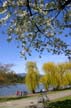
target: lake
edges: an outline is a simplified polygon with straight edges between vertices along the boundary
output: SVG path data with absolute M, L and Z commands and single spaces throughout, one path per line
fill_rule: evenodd
M 16 95 L 16 91 L 20 91 L 25 92 L 25 91 L 29 93 L 30 91 L 29 92 L 25 84 L 16 84 L 14 85 L 2 86 L 0 86 L 0 96 L 7 96 Z M 36 92 L 38 92 L 42 89 L 44 88 L 42 84 L 40 84 L 40 85 L 36 90 Z

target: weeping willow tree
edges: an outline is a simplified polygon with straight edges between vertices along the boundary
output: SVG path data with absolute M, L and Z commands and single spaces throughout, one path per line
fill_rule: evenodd
M 50 52 L 53 54 L 58 54 L 63 53 L 70 58 L 71 54 L 71 48 L 70 43 L 67 42 L 67 40 L 70 40 L 71 36 L 71 30 L 70 32 L 71 26 L 71 0 L 0 0 L 0 25 L 4 25 L 4 28 L 6 25 L 6 29 L 8 34 L 8 40 L 9 42 L 13 39 L 17 41 L 17 42 L 19 41 L 22 43 L 17 46 L 18 47 L 21 45 L 22 48 L 21 55 L 25 57 L 26 60 L 27 55 L 31 56 L 32 53 L 35 49 L 38 53 L 39 52 L 40 57 L 44 50 L 48 51 L 46 52 Z M 66 32 L 64 34 L 64 31 L 67 31 L 68 30 L 67 34 Z
M 66 63 L 62 63 L 58 64 L 58 72 L 60 75 L 60 86 L 65 86 L 70 84 L 70 79 L 69 75 L 71 75 L 71 63 L 69 62 L 64 62 Z
M 25 80 L 25 82 L 29 90 L 33 93 L 35 93 L 35 89 L 38 87 L 39 83 L 39 75 L 37 67 L 35 62 L 28 62 L 27 65 L 27 72 Z
M 67 72 L 66 75 L 67 81 L 68 79 L 68 83 L 71 87 L 71 72 Z
M 51 85 L 55 88 L 53 89 L 58 89 L 60 85 L 60 74 L 58 73 L 58 69 L 56 64 L 52 62 L 47 62 L 49 63 L 44 63 L 43 65 L 43 69 L 45 73 L 45 75 L 47 75 L 49 80 L 47 81 L 49 81 L 49 85 Z
M 49 85 L 51 85 L 55 88 L 53 89 L 58 89 L 68 86 L 66 85 L 71 85 L 71 63 L 69 62 L 62 63 L 56 64 L 52 62 L 47 62 L 49 63 L 44 63 L 43 65 L 43 69 L 45 73 L 46 74 L 44 75 L 49 77 L 46 77 L 46 81 L 49 82 Z M 46 85 L 47 87 L 48 83 L 46 83 Z
M 50 84 L 50 78 L 49 74 L 46 74 L 42 76 L 41 77 L 39 82 L 42 83 L 46 91 L 47 89 L 48 91 L 48 88 Z

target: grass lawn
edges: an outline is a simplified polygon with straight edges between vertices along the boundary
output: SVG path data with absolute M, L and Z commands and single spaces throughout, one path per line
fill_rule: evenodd
M 48 103 L 48 108 L 71 108 L 71 96 L 66 96 L 68 97 L 64 97 L 53 101 Z
M 49 94 L 57 93 L 63 91 L 67 91 L 71 90 L 71 88 L 68 89 L 60 90 L 48 91 L 48 95 Z
M 38 93 L 34 94 L 31 94 L 23 96 L 17 97 L 19 96 L 9 97 L 0 97 L 0 102 L 11 101 L 12 100 L 16 100 L 24 98 L 29 98 L 37 96 L 38 96 L 42 93 Z M 57 93 L 63 91 L 67 91 L 71 89 L 66 90 L 68 89 L 64 90 L 54 91 L 50 91 L 46 94 L 52 94 Z
M 31 98 L 33 96 L 24 96 L 20 97 L 21 96 L 17 97 L 2 97 L 0 98 L 0 102 L 10 101 L 13 100 L 17 100 L 25 98 Z
M 71 96 L 67 96 L 62 98 L 61 98 L 51 101 L 47 103 L 47 108 L 71 108 Z M 6 98 L 0 98 L 0 102 L 9 101 L 10 100 L 14 100 L 21 99 L 26 97 L 10 97 Z M 8 107 L 0 107 L 1 108 L 10 108 Z M 27 98 L 29 98 L 33 96 L 28 96 Z M 22 108 L 21 106 L 20 108 Z M 16 107 L 15 106 L 15 108 L 16 108 Z

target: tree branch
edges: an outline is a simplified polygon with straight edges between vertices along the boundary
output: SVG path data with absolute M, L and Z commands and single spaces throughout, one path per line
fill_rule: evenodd
M 43 11 L 47 11 L 50 12 L 56 10 L 58 8 L 54 8 L 52 9 L 43 9 Z
M 63 27 L 67 28 L 71 28 L 71 24 L 66 24 L 68 25 L 63 25 Z
M 71 0 L 66 0 L 64 4 L 65 5 L 62 5 L 63 10 L 67 5 L 71 3 Z
M 71 3 L 71 0 L 64 0 L 64 5 L 63 3 L 62 5 L 62 0 L 61 1 L 59 0 L 58 1 L 58 5 L 59 9 L 63 10 L 67 5 Z

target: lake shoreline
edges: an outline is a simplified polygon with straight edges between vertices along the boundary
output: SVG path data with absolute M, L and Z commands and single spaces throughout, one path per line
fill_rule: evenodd
M 38 96 L 34 96 L 30 98 L 25 98 L 14 100 L 9 101 L 11 100 L 9 100 L 4 102 L 0 102 L 0 108 L 4 107 L 5 108 L 10 108 L 11 105 L 11 108 L 24 108 L 30 105 L 32 101 L 34 104 L 37 104 L 39 96 L 38 98 Z M 58 100 L 59 98 L 68 97 L 66 96 L 71 96 L 71 90 L 63 90 L 65 91 L 55 92 L 54 92 L 50 94 L 49 92 L 48 97 L 50 101 Z

